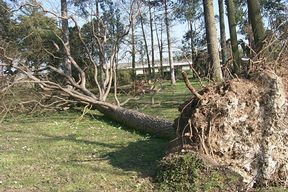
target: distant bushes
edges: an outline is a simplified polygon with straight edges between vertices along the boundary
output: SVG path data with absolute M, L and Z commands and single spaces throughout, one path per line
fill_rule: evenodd
M 132 76 L 132 70 L 130 69 L 120 69 L 122 70 L 118 70 L 117 73 L 117 77 L 118 85 L 126 85 L 132 82 L 133 81 Z

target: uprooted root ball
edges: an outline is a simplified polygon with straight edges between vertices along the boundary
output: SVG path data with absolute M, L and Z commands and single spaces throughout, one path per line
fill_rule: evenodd
M 287 102 L 285 94 L 285 90 L 281 78 L 271 71 L 265 70 L 256 75 L 250 80 L 235 79 L 225 83 L 207 88 L 201 92 L 202 95 L 201 100 L 193 99 L 184 103 L 180 110 L 181 114 L 179 118 L 175 120 L 175 127 L 183 146 L 188 146 L 194 150 L 211 158 L 216 164 L 226 166 L 239 174 L 243 177 L 245 183 L 250 186 L 288 186 L 288 149 Z

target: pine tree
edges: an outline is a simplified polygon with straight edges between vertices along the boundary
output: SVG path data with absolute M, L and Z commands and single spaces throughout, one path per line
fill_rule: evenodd
M 212 77 L 214 80 L 218 82 L 223 81 L 223 77 L 220 63 L 219 52 L 218 52 L 216 28 L 215 22 L 214 15 L 213 1 L 209 0 L 203 0 L 203 3 L 205 15 L 205 21 L 207 24 L 207 29 L 206 33 L 207 39 L 211 40 L 209 41 L 211 42 L 207 45 L 210 51 L 210 55 L 212 64 L 212 71 L 213 69 Z
M 261 15 L 260 10 L 260 5 L 259 0 L 247 0 L 248 8 L 248 12 L 249 20 L 251 24 L 253 32 L 254 37 L 254 41 L 256 49 L 256 52 L 260 51 L 262 47 L 264 38 L 265 38 L 265 30 L 263 24 Z

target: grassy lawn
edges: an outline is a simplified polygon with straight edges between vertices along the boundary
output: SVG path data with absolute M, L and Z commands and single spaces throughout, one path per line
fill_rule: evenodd
M 50 114 L 43 116 L 36 117 L 23 116 L 13 120 L 4 122 L 0 126 L 0 191 L 153 191 L 153 185 L 150 178 L 155 172 L 157 162 L 163 155 L 169 142 L 155 138 L 130 132 L 122 128 L 119 124 L 115 124 L 108 120 L 98 115 L 92 117 L 86 116 L 79 119 L 79 114 L 73 113 L 63 112 L 58 114 Z
M 97 112 L 93 112 L 86 115 L 82 115 L 78 112 L 73 112 L 59 112 L 37 115 L 23 115 L 15 116 L 0 123 L 0 192 L 5 191 L 29 192 L 48 191 L 77 191 L 90 192 L 99 191 L 103 192 L 118 191 L 128 192 L 141 191 L 154 191 L 154 184 L 152 180 L 156 170 L 159 160 L 163 157 L 169 145 L 169 141 L 163 140 L 131 131 L 126 130 L 122 125 L 114 123 Z M 178 106 L 191 97 L 191 93 L 188 91 L 183 83 L 178 82 L 176 86 L 172 86 L 168 83 L 164 83 L 162 88 L 158 94 L 154 97 L 155 104 L 151 106 L 151 94 L 145 95 L 140 99 L 128 103 L 125 107 L 132 108 L 156 116 L 172 120 L 178 116 Z M 274 188 L 266 191 L 287 191 L 280 188 Z M 198 83 L 192 82 L 195 88 L 199 88 Z M 126 97 L 120 95 L 119 98 L 124 101 Z
M 185 101 L 191 98 L 192 96 L 190 92 L 182 81 L 178 81 L 176 85 L 172 85 L 168 82 L 167 81 L 162 84 L 162 87 L 160 91 L 155 95 L 154 99 L 154 103 L 152 106 L 151 102 L 152 94 L 148 94 L 144 95 L 141 99 L 137 100 L 132 100 L 123 107 L 125 107 L 129 108 L 136 109 L 139 111 L 155 116 L 155 115 L 159 117 L 168 119 L 173 120 L 178 117 L 179 114 L 178 109 L 179 105 L 180 105 Z M 191 81 L 191 83 L 195 88 L 199 89 L 200 87 L 199 82 L 193 81 Z M 126 99 L 126 97 L 121 97 L 121 94 L 119 97 L 122 101 Z
M 164 140 L 141 134 L 125 130 L 125 127 L 114 123 L 110 120 L 105 118 L 96 112 L 91 115 L 85 115 L 83 118 L 79 112 L 62 112 L 60 113 L 49 113 L 36 116 L 22 115 L 6 120 L 0 124 L 0 191 L 126 191 L 153 191 L 153 183 L 150 179 L 155 173 L 158 162 L 164 154 L 170 142 Z M 191 97 L 191 95 L 183 83 L 178 82 L 176 86 L 171 86 L 168 82 L 164 82 L 160 91 L 154 98 L 155 104 L 151 106 L 151 94 L 144 95 L 141 99 L 129 102 L 125 107 L 132 108 L 156 116 L 173 120 L 179 113 L 177 109 L 180 104 Z M 128 97 L 119 95 L 121 100 L 125 100 Z M 192 84 L 197 87 L 197 82 Z

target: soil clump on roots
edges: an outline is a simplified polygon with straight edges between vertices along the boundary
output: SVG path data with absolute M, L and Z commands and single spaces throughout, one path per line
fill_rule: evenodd
M 218 85 L 208 87 L 199 92 L 201 98 L 196 97 L 184 103 L 179 109 L 181 113 L 179 117 L 175 121 L 174 125 L 179 141 L 182 150 L 191 150 L 200 154 L 217 166 L 224 166 L 242 176 L 245 186 L 252 187 L 281 186 L 288 186 L 288 156 L 287 101 L 286 94 L 287 87 L 285 88 L 282 78 L 278 76 L 271 70 L 263 70 L 254 74 L 250 80 L 234 79 Z

